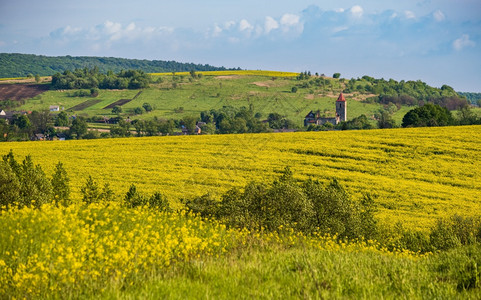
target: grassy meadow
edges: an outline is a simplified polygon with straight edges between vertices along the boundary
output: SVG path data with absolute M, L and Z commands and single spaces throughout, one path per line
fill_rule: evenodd
M 345 85 L 337 79 L 331 79 L 331 84 L 323 87 L 301 88 L 294 94 L 290 89 L 300 83 L 295 79 L 296 73 L 264 71 L 214 71 L 212 72 L 198 72 L 204 75 L 196 80 L 189 80 L 190 76 L 188 72 L 176 73 L 176 88 L 173 87 L 172 73 L 164 73 L 152 74 L 152 78 L 156 83 L 160 77 L 162 82 L 153 84 L 134 100 L 122 106 L 124 117 L 129 116 L 133 119 L 151 119 L 155 117 L 169 119 L 180 119 L 185 116 L 199 116 L 200 112 L 212 109 L 219 109 L 224 106 L 245 107 L 254 106 L 254 110 L 263 114 L 262 118 L 266 118 L 269 113 L 276 112 L 286 116 L 302 127 L 305 115 L 311 110 L 320 110 L 328 115 L 334 115 L 335 101 Z M 111 109 L 102 109 L 108 105 L 120 99 L 132 99 L 138 91 L 132 90 L 101 90 L 96 98 L 84 97 L 72 97 L 68 96 L 73 91 L 51 90 L 28 101 L 17 109 L 24 110 L 38 110 L 47 109 L 51 105 L 58 105 L 68 110 L 76 105 L 92 99 L 101 100 L 97 104 L 79 111 L 70 112 L 84 116 L 117 116 L 111 113 Z M 346 95 L 348 102 L 348 120 L 364 114 L 370 117 L 381 109 L 382 105 L 361 102 L 368 96 L 355 93 Z M 155 109 L 151 112 L 136 116 L 133 111 L 137 107 L 142 107 L 142 103 L 149 103 Z M 393 114 L 393 119 L 400 125 L 403 116 L 410 108 L 404 106 Z

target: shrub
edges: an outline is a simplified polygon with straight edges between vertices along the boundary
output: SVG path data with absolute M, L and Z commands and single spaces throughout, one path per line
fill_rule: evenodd
M 253 229 L 263 228 L 272 231 L 285 227 L 292 228 L 302 232 L 309 233 L 319 230 L 323 233 L 337 234 L 341 237 L 354 238 L 364 237 L 369 238 L 374 237 L 377 233 L 377 225 L 373 215 L 374 211 L 374 200 L 368 196 L 359 203 L 352 201 L 342 186 L 334 179 L 327 187 L 317 181 L 309 180 L 300 185 L 295 181 L 289 168 L 286 168 L 280 177 L 268 186 L 257 183 L 250 183 L 246 185 L 243 192 L 235 188 L 223 194 L 220 201 L 216 201 L 211 195 L 207 194 L 185 202 L 186 206 L 192 211 L 203 216 L 213 216 L 220 219 L 230 226 L 237 227 L 245 227 Z

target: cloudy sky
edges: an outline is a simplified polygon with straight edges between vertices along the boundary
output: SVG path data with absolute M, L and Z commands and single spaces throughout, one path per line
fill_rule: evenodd
M 481 92 L 481 0 L 386 0 L 382 1 L 318 0 L 192 0 L 162 1 L 84 0 L 80 1 L 58 0 L 31 1 L 23 0 L 0 0 L 0 52 L 37 54 L 53 56 L 65 55 L 80 56 L 106 56 L 202 63 L 220 66 L 300 72 L 306 70 L 330 75 L 338 71 L 346 78 L 368 75 L 378 78 L 405 80 L 422 80 L 438 87 L 445 83 L 460 91 Z

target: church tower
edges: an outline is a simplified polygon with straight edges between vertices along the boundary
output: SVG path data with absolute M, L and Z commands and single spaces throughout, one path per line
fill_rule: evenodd
M 339 122 L 347 121 L 347 112 L 346 101 L 342 93 L 343 92 L 341 92 L 336 102 L 336 116 L 339 118 Z

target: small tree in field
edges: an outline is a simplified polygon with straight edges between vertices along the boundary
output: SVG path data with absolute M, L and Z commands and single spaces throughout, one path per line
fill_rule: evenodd
M 55 172 L 52 177 L 51 182 L 53 190 L 53 194 L 56 205 L 61 204 L 67 206 L 70 194 L 69 181 L 66 170 L 64 169 L 63 165 L 60 161 L 55 168 Z
M 118 114 L 122 113 L 122 108 L 119 106 L 114 106 L 112 110 L 113 115 L 114 114 Z
M 144 103 L 142 106 L 146 112 L 149 112 L 153 110 L 152 106 L 148 103 Z

